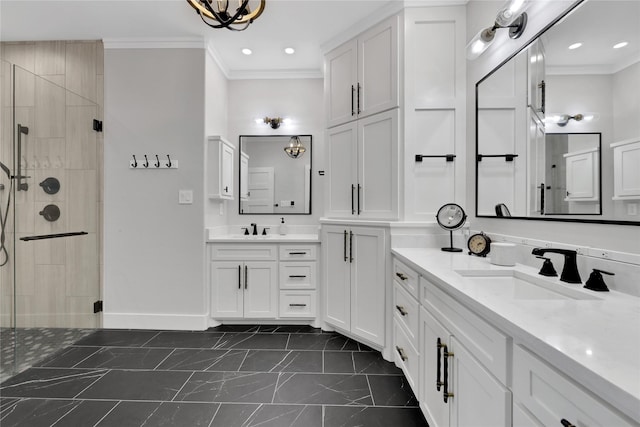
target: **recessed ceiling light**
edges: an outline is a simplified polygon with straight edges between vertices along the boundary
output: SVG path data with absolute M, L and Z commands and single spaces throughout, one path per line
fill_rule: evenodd
M 578 48 L 582 46 L 582 43 L 575 43 L 571 45 L 568 48 L 568 49 L 573 50 Z
M 618 49 L 624 47 L 628 45 L 628 42 L 621 42 L 616 44 L 612 47 L 615 49 Z
M 295 49 L 290 47 L 288 47 L 284 49 L 285 53 L 290 55 L 295 53 Z
M 242 51 L 243 54 L 246 55 L 250 55 L 252 54 L 252 50 L 247 48 L 243 48 Z

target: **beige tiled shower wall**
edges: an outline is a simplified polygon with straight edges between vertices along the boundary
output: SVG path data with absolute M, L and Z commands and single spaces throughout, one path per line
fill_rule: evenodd
M 6 42 L 0 44 L 0 58 L 21 68 L 16 73 L 16 90 L 15 113 L 17 123 L 28 123 L 29 134 L 23 147 L 23 162 L 28 176 L 29 190 L 18 192 L 16 199 L 16 237 L 74 231 L 87 231 L 86 236 L 26 242 L 16 241 L 15 255 L 10 244 L 10 256 L 17 260 L 16 269 L 15 307 L 18 327 L 100 327 L 100 316 L 93 313 L 93 302 L 101 298 L 103 183 L 103 134 L 92 130 L 92 121 L 103 119 L 103 45 L 101 41 L 44 41 L 40 42 Z M 2 326 L 12 326 L 11 312 L 14 307 L 13 266 L 0 267 L 2 275 L 0 321 Z M 12 123 L 10 98 L 7 93 L 7 76 L 2 74 L 2 145 L 0 153 L 3 159 L 11 159 L 11 141 Z M 60 191 L 54 195 L 46 194 L 38 184 L 48 177 L 56 177 L 60 182 Z M 54 222 L 47 221 L 39 213 L 47 204 L 56 204 L 61 210 L 60 218 Z M 6 204 L 6 190 L 0 196 L 0 203 Z M 7 224 L 7 230 L 14 230 L 11 217 Z M 14 237 L 8 233 L 7 242 Z

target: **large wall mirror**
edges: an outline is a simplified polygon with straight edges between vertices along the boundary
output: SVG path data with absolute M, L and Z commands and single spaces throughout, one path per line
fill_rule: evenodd
M 311 214 L 311 207 L 312 135 L 292 135 L 252 136 L 242 135 L 240 139 L 240 159 L 239 176 L 240 191 L 239 214 L 275 214 L 279 215 L 298 214 Z
M 500 65 L 476 84 L 476 216 L 481 217 L 495 217 L 640 225 L 640 20 L 640 1 L 604 1 L 586 0 L 576 5 L 572 10 L 552 24 L 527 46 Z

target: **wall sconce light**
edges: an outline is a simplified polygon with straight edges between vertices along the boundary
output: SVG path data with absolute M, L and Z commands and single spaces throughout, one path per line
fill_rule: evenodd
M 281 123 L 283 123 L 283 119 L 279 117 L 273 118 L 266 117 L 263 119 L 264 123 L 269 124 L 272 129 L 277 129 L 279 128 Z
M 493 26 L 481 30 L 469 43 L 466 48 L 468 60 L 474 60 L 478 57 L 491 45 L 494 40 L 497 29 L 509 28 L 509 38 L 516 39 L 522 35 L 526 28 L 528 17 L 524 11 L 528 5 L 527 0 L 509 0 L 498 12 Z
M 306 151 L 306 147 L 304 147 L 299 137 L 297 136 L 292 136 L 289 142 L 289 145 L 284 148 L 284 150 L 288 156 L 295 159 L 302 156 Z

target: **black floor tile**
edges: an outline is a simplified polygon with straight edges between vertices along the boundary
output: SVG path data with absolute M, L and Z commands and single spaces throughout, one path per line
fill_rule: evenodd
M 198 348 L 209 349 L 213 348 L 218 341 L 225 333 L 219 332 L 182 332 L 171 331 L 167 332 L 161 332 L 143 345 L 147 347 L 187 348 Z
M 276 372 L 305 372 L 310 373 L 315 372 L 322 373 L 322 352 L 307 351 L 269 350 L 250 350 L 239 371 Z
M 353 357 L 354 352 L 338 351 L 324 351 L 324 373 L 340 373 L 353 374 L 356 372 Z
M 418 404 L 409 384 L 404 376 L 369 375 L 368 378 L 372 393 L 375 406 L 417 406 Z
M 363 405 L 373 405 L 366 375 L 321 374 L 309 374 L 281 373 L 274 398 L 274 403 L 307 404 Z
M 75 366 L 79 368 L 97 368 L 120 369 L 153 369 L 165 359 L 173 350 L 169 349 L 142 348 L 120 347 L 109 347 L 101 349 Z
M 79 399 L 102 399 L 125 400 L 153 400 L 168 401 L 172 399 L 192 373 L 177 371 L 139 371 L 111 370 L 98 381 L 78 396 Z
M 326 406 L 324 409 L 324 427 L 389 427 L 393 426 L 412 427 L 429 427 L 421 412 L 418 408 L 392 408 L 370 407 L 327 406 Z
M 259 331 L 261 333 L 300 333 L 319 334 L 323 331 L 319 328 L 314 328 L 308 325 L 261 325 Z
M 8 398 L 0 397 L 0 419 L 4 413 L 15 405 L 20 399 L 21 398 Z
M 238 333 L 226 333 L 218 342 L 215 346 L 216 349 L 285 349 L 286 347 L 289 336 L 288 334 L 260 334 Z
M 402 371 L 392 363 L 384 360 L 379 352 L 353 352 L 353 357 L 356 373 L 376 374 L 395 375 L 402 375 Z
M 71 368 L 86 358 L 100 350 L 100 347 L 78 347 L 72 346 L 64 349 L 43 360 L 34 366 L 48 367 Z
M 24 399 L 15 404 L 0 420 L 0 424 L 4 427 L 18 426 L 41 427 L 49 427 L 56 421 L 71 411 L 81 403 L 80 401 L 64 400 L 30 399 Z
M 55 424 L 55 427 L 68 427 L 89 426 L 93 426 L 112 410 L 117 403 L 117 401 L 95 401 L 86 400 L 82 401 L 76 401 L 81 403 L 68 413 Z
M 220 350 L 198 349 L 176 349 L 173 353 L 162 362 L 157 368 L 159 370 L 176 370 L 199 371 L 237 371 L 245 358 L 247 354 L 248 350 Z
M 195 372 L 173 401 L 214 402 L 266 403 L 271 403 L 278 375 L 274 373 L 246 373 L 224 372 Z
M 212 419 L 218 409 L 219 404 L 209 403 L 194 403 L 184 402 L 180 403 L 168 402 L 120 402 L 96 427 L 118 427 L 159 426 L 192 427 L 201 426 L 205 427 L 210 425 Z
M 222 404 L 211 425 L 213 427 L 322 427 L 322 407 L 318 405 L 311 406 L 301 405 L 284 405 L 230 404 Z
M 62 369 L 46 368 L 32 368 L 7 380 L 0 389 L 0 395 L 7 397 L 28 397 L 51 398 L 72 398 L 104 375 L 106 370 L 98 370 Z
M 261 325 L 226 325 L 224 324 L 219 326 L 208 329 L 208 332 L 236 332 L 255 333 L 259 332 Z
M 99 330 L 76 342 L 75 345 L 80 346 L 117 346 L 140 347 L 159 333 L 157 331 L 124 330 Z
M 358 343 L 350 339 L 338 334 L 291 334 L 287 348 L 293 350 L 323 350 L 346 351 L 359 351 Z

